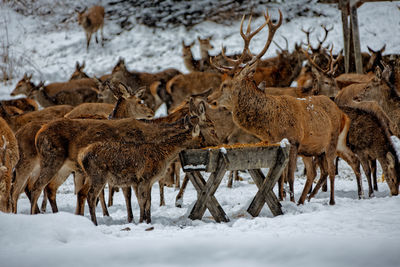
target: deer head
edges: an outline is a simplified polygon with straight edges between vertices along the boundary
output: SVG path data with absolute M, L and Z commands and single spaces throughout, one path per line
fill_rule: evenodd
M 13 96 L 15 96 L 19 94 L 29 95 L 30 92 L 34 86 L 32 82 L 31 83 L 32 74 L 28 76 L 26 72 L 23 77 L 17 84 L 14 90 L 12 91 L 10 95 Z
M 233 66 L 221 66 L 211 63 L 221 72 L 233 76 L 232 79 L 227 79 L 221 84 L 220 88 L 208 97 L 208 101 L 214 106 L 218 105 L 226 108 L 230 110 L 232 109 L 233 99 L 239 92 L 241 87 L 246 86 L 243 84 L 246 80 L 251 81 L 257 67 L 257 64 L 261 57 L 265 54 L 269 47 L 276 31 L 282 25 L 282 14 L 280 10 L 279 11 L 280 18 L 277 24 L 273 24 L 267 10 L 265 14 L 264 13 L 265 22 L 253 32 L 251 32 L 251 16 L 250 16 L 246 32 L 246 35 L 243 31 L 243 25 L 245 16 L 242 17 L 240 28 L 240 34 L 245 43 L 240 57 L 236 60 L 225 57 L 225 59 Z M 249 49 L 249 45 L 252 38 L 263 29 L 268 24 L 269 31 L 268 38 L 263 48 L 260 53 L 254 56 Z M 243 64 L 244 59 L 249 55 L 252 56 L 251 60 Z M 253 85 L 257 87 L 254 82 L 253 80 Z

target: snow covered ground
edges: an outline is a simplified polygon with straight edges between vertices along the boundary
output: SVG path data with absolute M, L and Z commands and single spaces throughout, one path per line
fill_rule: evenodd
M 374 198 L 358 200 L 354 175 L 348 166 L 341 161 L 336 183 L 336 206 L 328 206 L 329 194 L 321 192 L 309 203 L 299 206 L 289 201 L 282 201 L 284 216 L 273 217 L 266 206 L 258 218 L 252 218 L 246 210 L 257 190 L 248 175 L 243 173 L 244 181 L 236 183 L 232 189 L 226 188 L 226 178 L 222 183 L 215 195 L 232 222 L 218 224 L 213 221 L 207 211 L 202 221 L 191 221 L 187 217 L 196 199 L 196 192 L 190 184 L 185 194 L 183 208 L 174 207 L 176 192 L 173 188 L 166 188 L 166 207 L 159 207 L 158 184 L 154 185 L 152 193 L 152 224 L 127 224 L 124 200 L 121 193 L 116 194 L 113 207 L 109 209 L 111 217 L 103 218 L 100 207 L 97 214 L 99 226 L 95 227 L 90 220 L 87 206 L 84 217 L 74 215 L 76 199 L 71 178 L 58 190 L 57 199 L 60 212 L 29 216 L 29 200 L 22 194 L 20 198 L 17 215 L 0 213 L 0 266 L 129 266 L 134 265 L 157 266 L 294 266 L 400 266 L 400 197 L 390 197 L 386 183 L 379 183 L 379 190 Z M 19 65 L 15 72 L 16 77 L 9 85 L 0 85 L 0 99 L 7 99 L 17 81 L 25 72 L 32 73 L 35 81 L 43 80 L 50 82 L 67 80 L 73 69 L 76 61 L 86 60 L 86 70 L 89 75 L 100 75 L 110 72 L 120 56 L 124 58 L 129 69 L 155 71 L 168 67 L 175 67 L 187 73 L 181 58 L 181 39 L 191 43 L 198 36 L 213 36 L 215 52 L 218 52 L 222 43 L 228 47 L 228 51 L 240 52 L 242 41 L 238 33 L 239 22 L 235 22 L 230 26 L 204 22 L 188 30 L 183 27 L 173 27 L 169 29 L 154 29 L 141 25 L 135 25 L 131 31 L 113 35 L 121 31 L 113 21 L 106 21 L 105 34 L 107 40 L 103 49 L 92 41 L 89 53 L 84 50 L 85 41 L 83 32 L 71 18 L 65 24 L 55 25 L 55 19 L 48 16 L 40 17 L 25 17 L 15 12 L 4 4 L 0 4 L 0 43 L 5 39 L 5 24 L 7 28 L 11 54 Z M 362 51 L 366 51 L 368 45 L 375 50 L 386 44 L 387 53 L 400 53 L 400 13 L 395 3 L 364 4 L 359 10 L 359 19 Z M 308 28 L 323 23 L 335 26 L 328 38 L 337 51 L 342 48 L 340 18 L 339 13 L 333 6 L 320 5 L 320 10 L 327 16 L 318 18 L 300 17 L 282 25 L 274 39 L 283 45 L 282 35 L 288 37 L 290 47 L 304 39 L 301 27 Z M 301 163 L 296 173 L 295 196 L 299 197 L 305 181 Z M 252 50 L 260 49 L 266 36 L 258 36 L 254 41 Z M 137 223 L 139 212 L 138 203 L 133 197 L 134 216 Z M 266 56 L 274 55 L 276 47 L 271 47 Z M 260 25 L 262 18 L 254 20 L 253 25 Z M 272 9 L 270 15 L 277 17 L 276 9 Z M 150 232 L 145 230 L 154 227 Z

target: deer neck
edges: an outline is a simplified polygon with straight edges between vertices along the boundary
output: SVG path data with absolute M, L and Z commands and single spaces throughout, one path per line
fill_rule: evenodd
M 261 113 L 268 113 L 267 108 L 275 108 L 275 99 L 267 95 L 263 92 L 258 89 L 255 82 L 249 78 L 244 78 L 238 87 L 235 88 L 232 99 L 233 105 L 232 113 L 234 122 L 239 126 L 248 132 L 250 132 L 258 137 L 265 135 L 265 130 L 260 129 L 260 125 L 267 126 L 262 128 L 268 129 L 268 121 L 265 121 L 265 118 L 261 116 L 260 117 Z
M 193 55 L 191 52 L 189 53 L 183 57 L 184 61 L 184 63 L 186 67 L 190 72 L 197 71 L 198 67 L 198 61 L 194 59 Z
M 55 100 L 51 98 L 44 89 L 37 89 L 36 93 L 34 95 L 34 99 L 43 107 L 47 107 L 55 105 L 54 101 Z

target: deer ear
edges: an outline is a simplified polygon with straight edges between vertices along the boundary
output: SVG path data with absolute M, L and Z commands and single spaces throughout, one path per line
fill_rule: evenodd
M 199 113 L 198 115 L 201 121 L 206 121 L 206 109 L 205 102 L 203 100 L 199 103 L 198 108 L 198 113 Z
M 81 69 L 85 68 L 85 62 L 84 60 L 81 66 Z
M 142 87 L 137 90 L 139 91 L 136 91 L 134 95 L 138 98 L 141 99 L 145 96 L 146 91 L 146 87 Z
M 388 159 L 389 166 L 390 168 L 394 168 L 395 166 L 395 161 L 394 157 L 392 153 L 388 152 L 386 155 L 387 161 Z
M 80 68 L 80 66 L 79 61 L 76 61 L 76 65 L 75 66 L 78 71 Z
M 371 54 L 375 53 L 375 51 L 368 46 L 367 47 L 367 48 Z
M 200 126 L 197 124 L 196 124 L 192 132 L 192 136 L 194 137 L 198 137 L 200 134 Z
M 189 129 L 190 125 L 191 125 L 190 118 L 188 114 L 186 114 L 184 118 L 184 125 L 185 129 Z
M 194 98 L 192 97 L 190 97 L 189 104 L 189 114 L 192 115 L 197 115 L 198 111 L 197 113 L 197 108 L 194 102 Z
M 386 48 L 386 43 L 380 50 L 381 53 L 385 53 L 384 52 Z
M 378 80 L 380 81 L 382 78 L 382 72 L 380 68 L 378 67 L 376 67 L 375 71 L 375 75 Z
M 128 89 L 128 87 L 124 84 L 123 83 L 119 82 L 118 87 L 120 93 L 122 97 L 126 99 L 127 98 L 130 96 Z

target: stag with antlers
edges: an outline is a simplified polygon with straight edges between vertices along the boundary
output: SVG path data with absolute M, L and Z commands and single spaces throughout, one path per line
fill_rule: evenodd
M 317 96 L 300 99 L 289 96 L 272 96 L 266 94 L 258 88 L 253 79 L 258 62 L 268 49 L 275 33 L 282 23 L 282 15 L 279 10 L 280 17 L 277 24 L 272 24 L 268 12 L 264 14 L 265 22 L 252 33 L 250 27 L 251 17 L 249 20 L 246 35 L 243 31 L 244 16 L 241 20 L 240 33 L 245 43 L 241 57 L 236 60 L 228 59 L 233 66 L 222 66 L 214 64 L 217 69 L 232 76 L 232 79 L 224 81 L 219 89 L 209 96 L 208 100 L 216 105 L 224 106 L 232 111 L 234 122 L 240 127 L 267 142 L 274 143 L 287 138 L 291 144 L 288 175 L 290 188 L 293 192 L 294 173 L 297 155 L 303 156 L 306 168 L 310 170 L 307 174 L 307 181 L 302 195 L 299 200 L 299 204 L 303 203 L 315 177 L 311 170 L 312 161 L 312 156 L 321 156 L 327 163 L 331 187 L 330 204 L 335 204 L 334 197 L 334 182 L 335 174 L 334 161 L 336 154 L 341 155 L 352 167 L 356 174 L 358 180 L 360 180 L 359 161 L 346 144 L 346 139 L 350 123 L 350 119 L 326 96 Z M 248 49 L 252 38 L 263 29 L 268 24 L 269 33 L 267 41 L 261 52 L 254 57 Z M 246 52 L 252 55 L 252 59 L 244 64 Z M 292 195 L 290 200 L 295 201 Z

